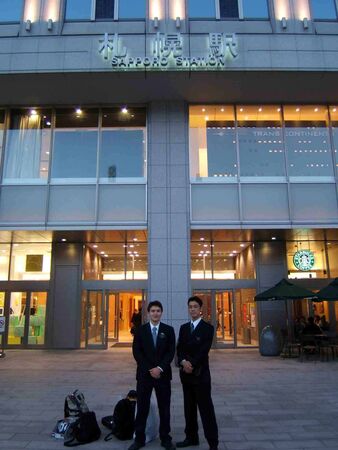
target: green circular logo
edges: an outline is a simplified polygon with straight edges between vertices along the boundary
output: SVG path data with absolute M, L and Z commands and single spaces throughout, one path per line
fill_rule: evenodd
M 295 253 L 293 257 L 293 263 L 296 268 L 302 271 L 307 271 L 313 268 L 315 261 L 314 253 L 312 251 L 308 250 L 300 250 Z

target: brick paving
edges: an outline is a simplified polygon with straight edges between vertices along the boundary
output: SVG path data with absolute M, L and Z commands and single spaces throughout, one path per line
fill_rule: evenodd
M 262 358 L 256 349 L 244 350 L 215 350 L 210 354 L 213 380 L 213 395 L 220 432 L 220 450 L 309 449 L 338 449 L 338 361 L 330 362 L 300 361 L 268 357 Z M 7 351 L 7 357 L 0 360 L 0 449 L 11 449 L 50 450 L 63 448 L 63 442 L 51 439 L 50 434 L 56 420 L 62 417 L 64 396 L 78 387 L 84 392 L 89 406 L 97 413 L 98 418 L 112 413 L 112 408 L 120 396 L 134 386 L 135 365 L 129 348 L 119 348 L 106 351 L 33 351 L 15 350 Z M 181 440 L 184 434 L 183 403 L 178 373 L 174 370 L 172 409 L 172 433 L 174 440 Z M 102 439 L 85 447 L 93 450 L 126 449 L 131 443 L 114 440 L 105 443 Z M 200 450 L 208 449 L 201 429 L 200 435 L 201 441 Z M 147 445 L 148 449 L 160 449 L 159 441 Z

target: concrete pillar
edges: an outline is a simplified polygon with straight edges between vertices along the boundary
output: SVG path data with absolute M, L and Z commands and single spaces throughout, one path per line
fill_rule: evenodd
M 190 239 L 189 218 L 190 214 L 189 188 L 188 117 L 187 108 L 184 102 L 165 103 L 161 102 L 154 102 L 150 104 L 149 119 L 148 186 L 148 251 L 149 265 L 148 269 L 149 283 L 148 301 L 158 299 L 163 303 L 164 309 L 163 320 L 173 325 L 177 329 L 181 323 L 187 319 L 187 299 L 190 295 Z

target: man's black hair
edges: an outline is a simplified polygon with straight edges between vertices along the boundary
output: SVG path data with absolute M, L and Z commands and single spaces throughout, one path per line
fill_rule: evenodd
M 187 304 L 188 302 L 188 306 L 190 302 L 194 302 L 193 301 L 198 303 L 201 308 L 203 306 L 203 302 L 201 298 L 197 296 L 193 296 L 189 298 Z
M 151 308 L 151 307 L 155 306 L 160 308 L 163 313 L 163 307 L 160 301 L 154 300 L 156 301 L 153 301 L 148 304 L 147 311 L 149 312 Z

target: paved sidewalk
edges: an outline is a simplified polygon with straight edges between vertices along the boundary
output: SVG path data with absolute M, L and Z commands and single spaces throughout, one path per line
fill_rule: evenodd
M 211 353 L 211 361 L 213 381 L 213 395 L 220 432 L 220 450 L 272 449 L 338 449 L 338 362 L 321 362 L 289 360 L 261 357 L 256 350 L 216 350 Z M 0 449 L 11 449 L 50 450 L 63 448 L 63 442 L 51 439 L 50 434 L 57 419 L 62 418 L 64 396 L 78 387 L 84 392 L 89 405 L 97 414 L 98 418 L 112 413 L 112 408 L 119 397 L 135 385 L 135 365 L 129 349 L 120 348 L 107 351 L 28 351 L 17 350 L 7 351 L 7 357 L 0 360 Z M 184 427 L 183 402 L 177 370 L 174 370 L 172 416 L 172 433 L 174 440 L 182 440 Z M 102 439 L 85 447 L 93 450 L 126 449 L 131 443 L 115 441 L 106 442 Z M 159 442 L 152 442 L 146 448 L 161 449 Z M 201 430 L 201 450 L 208 449 Z

